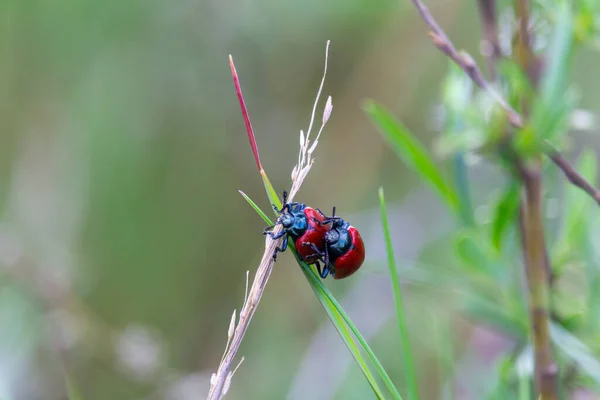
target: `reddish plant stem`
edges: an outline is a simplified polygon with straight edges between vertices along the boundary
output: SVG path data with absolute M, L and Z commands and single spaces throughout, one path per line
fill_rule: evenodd
M 246 129 L 248 137 L 259 172 L 263 170 L 261 163 L 257 145 L 256 140 L 250 119 L 248 113 L 246 105 L 244 100 L 238 75 L 231 54 L 229 60 L 231 70 L 235 88 L 238 99 L 245 124 Z

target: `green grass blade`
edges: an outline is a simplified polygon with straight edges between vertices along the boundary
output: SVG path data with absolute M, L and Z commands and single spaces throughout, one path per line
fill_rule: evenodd
M 322 305 L 332 323 L 362 372 L 378 399 L 384 399 L 383 394 L 369 368 L 345 323 L 342 316 L 338 311 L 334 304 L 325 292 L 326 290 L 315 273 L 308 265 L 301 263 L 302 270 L 315 294 Z
M 268 217 L 252 199 L 239 189 L 238 191 L 242 196 L 250 205 L 265 222 L 270 226 L 274 225 L 273 224 L 271 220 Z
M 418 387 L 408 332 L 404 315 L 404 309 L 401 290 L 400 280 L 398 275 L 389 227 L 383 188 L 379 188 L 379 197 L 383 229 L 388 257 L 388 262 L 394 295 L 394 299 L 396 311 L 396 315 L 402 348 L 405 377 L 409 400 L 419 400 Z
M 371 360 L 380 376 L 390 391 L 394 396 L 395 399 L 401 400 L 402 398 L 389 376 L 376 356 L 356 326 L 338 302 L 323 284 L 314 271 L 308 267 L 305 263 L 299 261 L 302 267 L 309 269 L 314 283 L 319 286 L 323 293 L 328 299 L 336 310 L 342 317 L 360 344 Z
M 274 205 L 279 208 L 283 207 L 276 191 L 274 189 L 265 171 L 261 170 L 260 174 L 264 185 L 267 196 L 269 199 L 270 203 Z M 276 216 L 278 214 L 273 210 L 275 212 Z
M 571 1 L 561 1 L 556 4 L 557 21 L 553 32 L 545 59 L 546 61 L 545 71 L 541 81 L 539 99 L 534 104 L 532 115 L 532 130 L 536 136 L 552 141 L 560 134 L 567 131 L 569 111 L 574 105 L 573 93 L 568 91 L 568 80 L 572 61 L 574 38 L 573 13 Z
M 475 133 L 471 133 L 467 134 L 465 130 L 465 123 L 464 119 L 473 100 L 471 95 L 472 91 L 473 83 L 455 63 L 449 62 L 450 70 L 447 77 L 443 91 L 444 117 L 444 134 L 439 140 L 462 141 L 468 143 L 467 148 L 472 149 Z M 455 185 L 460 207 L 460 214 L 462 225 L 471 227 L 475 225 L 475 220 L 472 203 L 470 185 L 468 177 L 468 168 L 465 162 L 465 150 L 462 150 L 453 152 L 452 170 L 453 180 Z
M 501 251 L 503 239 L 507 230 L 516 220 L 518 213 L 520 194 L 520 186 L 519 182 L 513 180 L 499 199 L 494 209 L 494 214 L 493 221 L 491 225 L 491 241 L 496 250 Z
M 364 108 L 384 138 L 389 143 L 400 158 L 406 165 L 420 175 L 440 196 L 451 209 L 456 214 L 460 213 L 460 206 L 458 196 L 454 187 L 449 184 L 425 147 L 415 138 L 413 134 L 398 121 L 386 110 L 372 101 L 368 101 Z

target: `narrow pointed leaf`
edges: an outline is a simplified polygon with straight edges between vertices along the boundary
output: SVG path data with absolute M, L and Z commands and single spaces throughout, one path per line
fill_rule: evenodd
M 265 171 L 263 170 L 260 171 L 263 182 L 267 196 L 268 197 L 271 204 L 277 206 L 275 207 L 281 208 L 282 206 L 281 202 L 276 191 L 274 189 Z M 274 214 L 276 215 L 275 211 L 273 210 Z
M 391 277 L 396 313 L 401 345 L 401 351 L 403 355 L 403 364 L 408 395 L 408 399 L 413 400 L 418 400 L 419 398 L 417 381 L 410 342 L 404 314 L 404 309 L 401 290 L 400 280 L 398 275 L 389 226 L 383 188 L 379 188 L 379 197 L 382 223 L 388 257 L 388 264 Z
M 514 224 L 518 215 L 520 192 L 520 184 L 516 181 L 512 181 L 508 187 L 500 197 L 494 209 L 494 215 L 491 227 L 491 241 L 495 248 L 500 251 L 502 247 L 502 243 L 508 228 Z
M 273 224 L 266 214 L 260 208 L 252 199 L 243 192 L 240 190 L 238 191 L 242 196 L 251 206 L 257 213 L 269 226 L 273 225 Z
M 458 196 L 455 189 L 444 177 L 441 171 L 433 161 L 431 156 L 424 146 L 415 138 L 413 134 L 391 115 L 386 109 L 369 100 L 365 105 L 365 109 L 378 129 L 386 140 L 404 163 L 411 169 L 420 175 L 441 197 L 454 213 L 458 213 L 460 210 Z

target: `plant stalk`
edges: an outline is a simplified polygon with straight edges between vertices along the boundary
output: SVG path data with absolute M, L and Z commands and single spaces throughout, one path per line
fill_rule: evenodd
M 534 349 L 535 373 L 536 387 L 541 400 L 557 400 L 557 388 L 556 381 L 559 369 L 553 359 L 549 328 L 550 303 L 549 298 L 549 272 L 547 266 L 547 259 L 543 225 L 542 206 L 542 185 L 541 160 L 536 160 L 535 164 L 528 169 L 523 171 L 522 175 L 525 192 L 521 208 L 521 230 L 528 290 L 529 294 L 529 309 Z

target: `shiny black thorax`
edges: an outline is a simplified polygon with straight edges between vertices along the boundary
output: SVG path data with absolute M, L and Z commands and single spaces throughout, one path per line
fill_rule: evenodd
M 283 213 L 280 218 L 280 222 L 283 226 L 287 233 L 292 239 L 296 240 L 304 234 L 308 228 L 308 222 L 306 216 L 304 212 L 306 205 L 301 203 L 290 203 L 287 207 L 287 213 Z
M 331 229 L 325 234 L 325 240 L 328 245 L 329 256 L 334 260 L 339 257 L 347 253 L 352 247 L 352 238 L 348 230 L 350 224 L 342 220 L 338 220 L 333 222 Z

